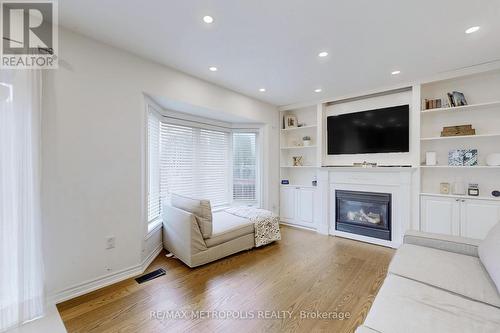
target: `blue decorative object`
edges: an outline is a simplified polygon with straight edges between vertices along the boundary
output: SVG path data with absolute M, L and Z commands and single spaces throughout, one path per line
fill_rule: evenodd
M 464 158 L 464 150 L 456 149 L 454 150 L 450 150 L 449 152 L 448 161 L 448 165 L 451 166 L 463 166 Z
M 478 164 L 478 150 L 476 149 L 469 149 L 462 151 L 464 152 L 463 163 L 464 166 L 477 166 Z
M 289 180 L 281 180 L 281 184 L 284 185 L 289 185 Z
M 455 149 L 449 151 L 448 165 L 453 166 L 478 166 L 478 149 Z

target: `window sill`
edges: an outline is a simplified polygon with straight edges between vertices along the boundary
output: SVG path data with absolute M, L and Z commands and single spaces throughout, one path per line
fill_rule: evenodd
M 230 205 L 226 205 L 222 206 L 219 206 L 212 208 L 212 212 L 218 212 L 223 211 L 231 207 Z
M 157 219 L 153 221 L 148 223 L 146 239 L 150 238 L 150 237 L 158 231 L 162 226 L 162 220 L 161 218 L 157 218 Z
M 259 202 L 255 201 L 234 201 L 231 207 L 242 207 L 240 206 L 249 207 L 260 208 L 260 206 Z
M 258 202 L 252 201 L 244 202 L 246 201 L 236 201 L 231 204 L 227 205 L 219 206 L 212 208 L 212 211 L 213 213 L 223 211 L 230 208 L 237 207 L 241 207 L 241 206 L 245 207 L 249 207 L 260 208 L 260 206 Z

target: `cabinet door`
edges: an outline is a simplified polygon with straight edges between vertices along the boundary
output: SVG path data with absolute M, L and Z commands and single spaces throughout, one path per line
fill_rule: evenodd
M 300 188 L 297 195 L 297 204 L 298 210 L 297 215 L 298 223 L 305 225 L 312 225 L 314 222 L 314 193 L 315 193 L 314 189 Z
M 421 196 L 421 227 L 422 231 L 427 232 L 452 235 L 458 236 L 460 233 L 460 203 L 458 199 L 440 197 L 426 196 Z
M 479 239 L 484 239 L 491 228 L 500 221 L 500 203 L 480 200 L 466 199 L 462 201 L 461 226 L 461 236 Z
M 282 221 L 289 222 L 294 222 L 296 215 L 296 189 L 293 187 L 282 187 L 280 193 L 280 217 Z

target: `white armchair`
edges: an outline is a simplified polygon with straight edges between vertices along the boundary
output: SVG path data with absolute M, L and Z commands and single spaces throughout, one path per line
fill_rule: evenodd
M 196 267 L 222 258 L 238 252 L 250 249 L 255 246 L 254 227 L 253 223 L 249 220 L 223 212 L 212 213 L 210 206 L 210 201 L 195 199 L 173 194 L 171 200 L 171 205 L 164 205 L 163 224 L 163 242 L 165 248 L 190 267 Z

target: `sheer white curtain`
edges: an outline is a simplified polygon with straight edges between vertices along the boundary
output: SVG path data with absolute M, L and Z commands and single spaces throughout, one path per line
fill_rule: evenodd
M 36 318 L 43 315 L 44 308 L 43 285 L 43 272 L 41 248 L 40 205 L 40 160 L 41 72 L 32 70 L 0 70 L 0 332 Z

